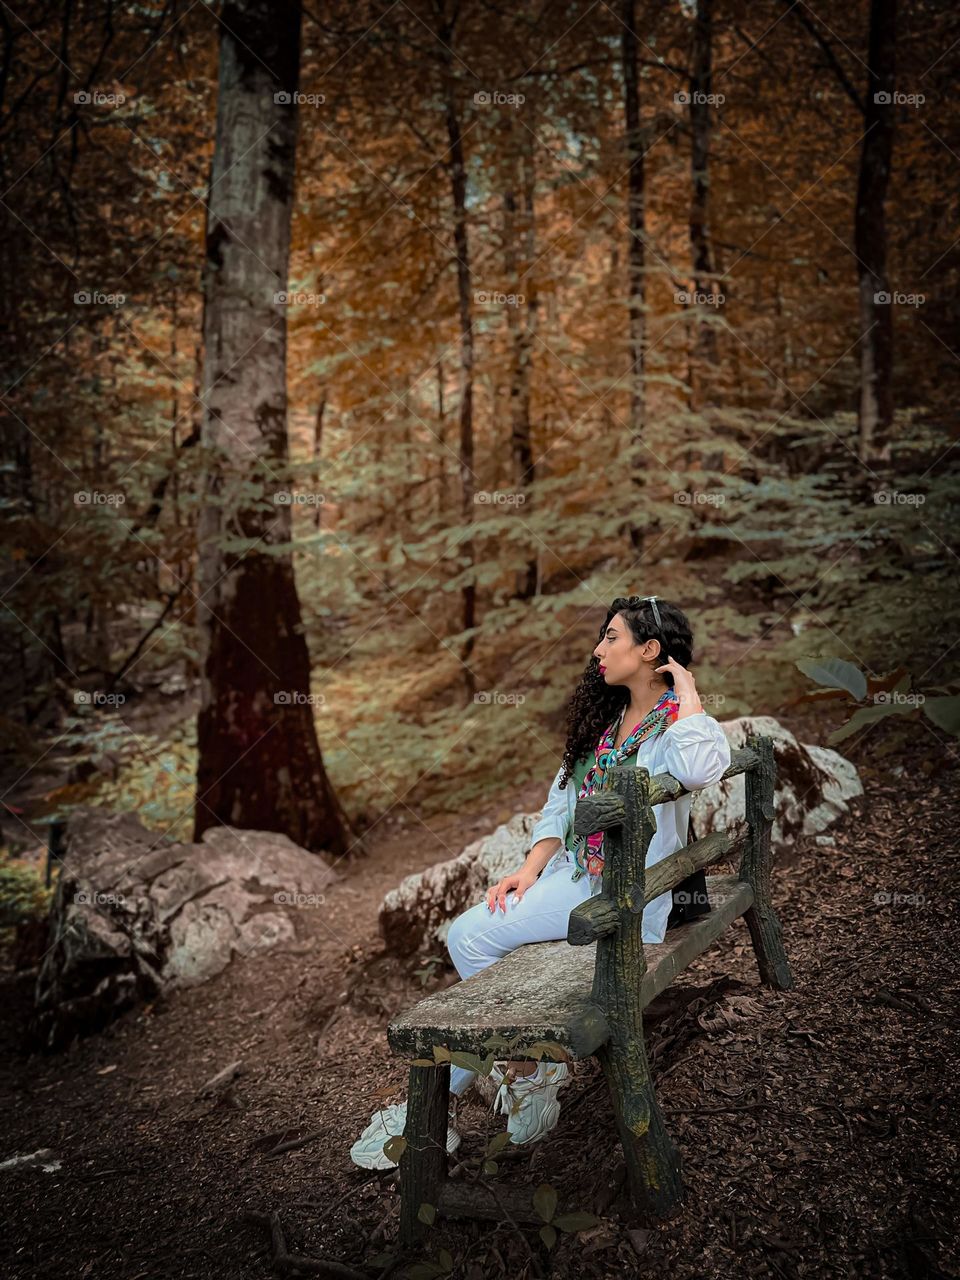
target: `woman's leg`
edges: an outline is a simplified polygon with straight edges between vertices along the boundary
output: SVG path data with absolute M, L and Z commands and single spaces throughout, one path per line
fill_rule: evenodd
M 575 882 L 571 879 L 573 867 L 568 863 L 561 863 L 549 873 L 543 873 L 518 902 L 514 893 L 507 893 L 505 913 L 498 908 L 490 912 L 484 900 L 464 912 L 452 922 L 447 937 L 447 947 L 461 979 L 474 975 L 523 944 L 566 938 L 570 911 L 591 896 L 591 883 L 586 876 Z M 475 1077 L 476 1073 L 455 1066 L 451 1068 L 450 1092 L 462 1094 Z

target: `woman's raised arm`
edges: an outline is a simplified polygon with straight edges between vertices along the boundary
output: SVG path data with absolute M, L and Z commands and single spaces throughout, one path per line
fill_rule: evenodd
M 702 711 L 674 721 L 663 733 L 664 769 L 679 780 L 688 791 L 696 790 L 718 781 L 731 763 L 731 749 L 725 733 L 715 718 Z

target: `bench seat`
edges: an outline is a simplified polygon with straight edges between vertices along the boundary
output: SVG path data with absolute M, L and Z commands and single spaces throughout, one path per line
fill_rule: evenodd
M 484 1042 L 495 1034 L 510 1040 L 522 1034 L 526 1045 L 542 1039 L 558 1043 L 575 1059 L 589 1058 L 610 1036 L 602 1011 L 592 1000 L 597 943 L 574 947 L 564 940 L 522 945 L 483 971 L 432 994 L 391 1021 L 386 1031 L 392 1050 L 409 1058 L 432 1058 L 434 1045 L 485 1056 Z M 712 910 L 701 918 L 669 930 L 663 943 L 644 945 L 647 969 L 642 980 L 643 1008 L 753 904 L 754 894 L 750 883 L 732 874 L 705 877 Z

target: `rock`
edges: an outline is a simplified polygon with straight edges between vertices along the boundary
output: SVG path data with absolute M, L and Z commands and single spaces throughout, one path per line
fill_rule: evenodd
M 223 970 L 232 960 L 297 937 L 298 906 L 322 905 L 324 889 L 340 880 L 319 856 L 297 846 L 284 835 L 225 827 L 207 829 L 200 844 L 174 843 L 145 828 L 134 815 L 81 806 L 67 820 L 63 860 L 50 914 L 50 946 L 38 973 L 32 1033 L 45 1048 L 60 1048 L 77 1036 L 102 1027 L 142 999 L 205 982 Z
M 810 744 L 800 744 L 792 733 L 772 717 L 755 716 L 720 722 L 733 749 L 745 746 L 747 737 L 754 734 L 773 738 L 777 775 L 772 843 L 775 852 L 790 850 L 800 837 L 815 837 L 848 812 L 850 800 L 864 792 L 855 766 L 834 750 Z M 736 831 L 744 825 L 745 776 L 741 774 L 695 793 L 691 809 L 693 825 L 698 837 L 720 830 Z
M 438 949 L 445 955 L 445 940 L 450 923 L 505 874 L 521 865 L 530 847 L 530 838 L 539 814 L 520 814 L 465 847 L 457 857 L 405 878 L 398 887 L 387 894 L 380 908 L 379 927 L 389 952 L 401 956 Z M 791 732 L 771 717 L 759 716 L 720 722 L 733 749 L 746 745 L 746 737 L 754 733 L 773 737 L 777 771 L 776 813 L 772 836 L 774 851 L 790 849 L 798 838 L 818 835 L 848 811 L 850 799 L 864 792 L 854 765 L 832 749 L 800 744 Z M 695 792 L 690 812 L 697 837 L 719 830 L 735 832 L 744 825 L 744 776 L 738 776 Z
M 482 895 L 485 890 L 522 862 L 530 848 L 530 839 L 538 814 L 518 814 L 486 836 L 471 843 L 457 857 L 406 877 L 397 888 L 387 894 L 380 908 L 379 927 L 389 952 L 399 955 L 413 954 L 422 947 L 439 946 L 445 955 L 443 944 L 450 921 Z
M 0 1163 L 0 1172 L 17 1171 L 28 1169 L 38 1169 L 44 1172 L 53 1172 L 60 1169 L 62 1163 L 53 1150 L 48 1148 L 42 1148 L 30 1154 L 14 1156 Z

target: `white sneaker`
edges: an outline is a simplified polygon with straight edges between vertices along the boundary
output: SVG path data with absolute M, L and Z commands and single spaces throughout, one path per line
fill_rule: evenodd
M 407 1115 L 407 1103 L 405 1102 L 379 1109 L 374 1112 L 368 1125 L 349 1151 L 353 1162 L 363 1168 L 383 1170 L 397 1167 L 398 1162 L 390 1159 L 382 1149 L 390 1138 L 403 1134 Z M 449 1113 L 450 1121 L 447 1133 L 447 1152 L 451 1153 L 460 1145 L 461 1137 L 454 1124 L 455 1112 L 452 1106 Z
M 532 1075 L 513 1078 L 505 1070 L 506 1063 L 495 1062 L 489 1078 L 499 1086 L 493 1109 L 508 1115 L 507 1130 L 514 1144 L 532 1143 L 541 1139 L 556 1125 L 561 1110 L 557 1095 L 559 1089 L 567 1080 L 570 1071 L 565 1064 L 541 1061 Z

